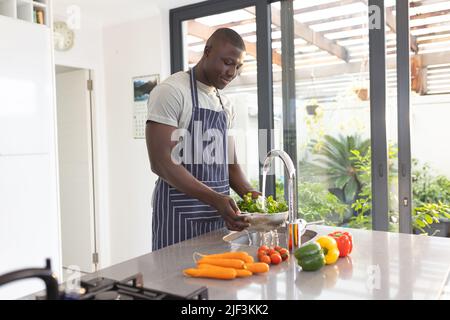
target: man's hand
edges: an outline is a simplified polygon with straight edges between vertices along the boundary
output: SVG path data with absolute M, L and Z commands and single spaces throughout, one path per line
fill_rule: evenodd
M 248 222 L 247 223 L 247 218 L 239 215 L 240 211 L 235 202 L 231 197 L 224 195 L 220 195 L 215 205 L 216 208 L 225 221 L 227 228 L 232 231 L 241 231 L 250 226 Z

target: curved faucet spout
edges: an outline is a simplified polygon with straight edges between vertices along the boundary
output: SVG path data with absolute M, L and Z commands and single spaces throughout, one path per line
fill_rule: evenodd
M 265 175 L 269 172 L 273 158 L 279 157 L 283 162 L 288 174 L 288 195 L 289 217 L 289 223 L 291 223 L 297 219 L 298 219 L 297 193 L 296 190 L 296 172 L 294 164 L 292 160 L 288 154 L 284 151 L 280 150 L 271 150 L 267 155 L 263 165 L 263 174 Z M 262 185 L 263 191 L 265 190 L 265 185 Z

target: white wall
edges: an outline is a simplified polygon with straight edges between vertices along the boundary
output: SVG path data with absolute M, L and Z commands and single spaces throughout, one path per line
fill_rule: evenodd
M 161 55 L 160 39 L 161 26 L 159 16 L 150 18 L 109 27 L 104 29 L 104 52 L 106 101 L 108 134 L 109 174 L 109 209 L 111 228 L 111 262 L 116 263 L 151 251 L 151 196 L 156 177 L 151 173 L 150 169 L 145 140 L 133 138 L 133 90 L 132 77 L 161 73 L 161 61 L 169 58 Z
M 435 174 L 445 175 L 450 179 L 450 148 L 448 147 L 450 139 L 450 95 L 437 95 L 439 96 L 415 97 L 412 98 L 411 117 L 411 133 L 412 157 L 418 159 L 421 164 L 428 163 Z

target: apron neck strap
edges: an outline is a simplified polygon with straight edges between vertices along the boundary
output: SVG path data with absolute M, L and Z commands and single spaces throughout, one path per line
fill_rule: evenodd
M 195 67 L 191 68 L 189 73 L 190 75 L 190 81 L 191 95 L 193 107 L 193 109 L 197 109 L 198 107 L 198 96 L 197 85 L 195 75 Z

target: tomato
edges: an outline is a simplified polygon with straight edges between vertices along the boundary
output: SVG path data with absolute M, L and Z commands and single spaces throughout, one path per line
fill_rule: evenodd
M 268 251 L 268 255 L 271 256 L 273 254 L 278 254 L 279 256 L 279 252 L 273 249 L 271 249 Z
M 268 255 L 267 254 L 265 251 L 258 251 L 257 255 L 259 259 L 260 256 Z
M 275 246 L 274 249 L 275 250 L 279 252 L 283 249 L 283 248 L 279 246 Z
M 261 254 L 268 254 L 268 253 L 270 249 L 271 248 L 269 248 L 266 246 L 261 246 L 260 248 L 259 246 L 257 253 L 258 251 L 258 255 Z
M 282 248 L 280 251 L 280 254 L 283 261 L 286 261 L 289 257 L 289 253 L 287 249 Z
M 260 255 L 259 257 L 259 261 L 264 263 L 271 264 L 271 258 L 267 255 Z
M 280 263 L 282 260 L 281 256 L 278 254 L 272 254 L 270 257 L 271 263 L 276 265 Z

